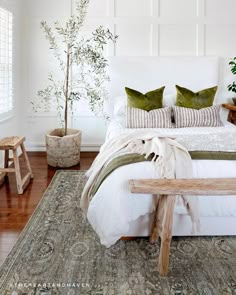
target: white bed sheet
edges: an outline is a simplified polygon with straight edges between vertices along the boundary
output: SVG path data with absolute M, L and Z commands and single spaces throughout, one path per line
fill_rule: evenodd
M 223 122 L 225 126 L 219 127 L 198 127 L 176 128 L 163 128 L 151 129 L 147 128 L 144 130 L 151 131 L 155 130 L 161 135 L 159 136 L 164 136 L 175 137 L 179 135 L 193 135 L 206 134 L 204 135 L 213 134 L 219 134 L 227 132 L 234 133 L 236 136 L 236 126 L 232 124 L 229 122 Z M 114 137 L 116 137 L 122 134 L 125 134 L 134 132 L 134 130 L 143 130 L 145 129 L 133 129 L 125 128 L 123 118 L 119 119 L 115 119 L 111 121 L 108 127 L 106 135 L 106 140 L 108 140 Z
M 120 167 L 108 176 L 102 184 L 90 203 L 88 211 L 88 219 L 94 229 L 100 238 L 102 244 L 108 247 L 115 243 L 120 237 L 130 235 L 130 225 L 141 217 L 150 214 L 154 210 L 155 200 L 152 195 L 144 194 L 131 194 L 128 185 L 128 180 L 135 178 L 157 178 L 156 172 L 151 162 L 140 162 Z M 209 217 L 223 217 L 236 218 L 236 196 L 198 196 L 200 217 L 206 218 Z M 221 178 L 228 177 L 236 178 L 236 161 L 226 160 L 193 160 L 193 178 Z M 182 130 L 175 129 L 163 130 L 160 131 L 163 135 L 168 133 L 168 136 L 175 135 L 180 132 L 183 134 L 191 134 L 205 133 L 206 135 L 213 131 L 212 128 L 182 128 Z M 123 128 L 119 123 L 114 121 L 110 124 L 107 134 L 107 140 L 115 136 L 128 132 L 132 132 L 132 130 Z M 175 214 L 180 215 L 188 215 L 180 197 L 175 208 Z M 226 124 L 226 127 L 218 127 L 217 132 L 222 128 L 222 132 L 234 132 L 236 129 L 232 124 Z

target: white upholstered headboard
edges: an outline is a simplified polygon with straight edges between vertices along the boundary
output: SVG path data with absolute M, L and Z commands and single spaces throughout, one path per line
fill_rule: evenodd
M 218 85 L 218 68 L 219 64 L 218 57 L 131 57 L 126 56 L 122 57 L 109 57 L 109 72 L 111 80 L 109 84 L 109 97 L 111 102 L 114 97 L 125 95 L 124 89 L 126 86 L 144 92 L 156 89 L 162 86 L 166 86 L 164 95 L 172 94 L 176 93 L 175 86 L 176 84 L 190 89 L 196 91 L 213 86 Z

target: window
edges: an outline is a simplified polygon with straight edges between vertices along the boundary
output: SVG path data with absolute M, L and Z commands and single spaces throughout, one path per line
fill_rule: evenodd
M 13 96 L 12 61 L 12 44 L 13 34 L 12 30 L 13 26 L 12 20 L 13 21 L 12 13 L 4 9 L 0 8 L 0 120 L 6 119 L 12 115 L 13 107 Z

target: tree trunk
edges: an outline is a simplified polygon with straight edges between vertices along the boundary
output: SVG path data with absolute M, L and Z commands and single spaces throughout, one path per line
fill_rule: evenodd
M 64 135 L 66 136 L 67 134 L 68 118 L 68 108 L 69 84 L 70 65 L 70 46 L 68 43 L 67 48 L 67 58 L 66 71 L 66 75 L 65 96 L 65 112 L 64 117 L 65 131 Z

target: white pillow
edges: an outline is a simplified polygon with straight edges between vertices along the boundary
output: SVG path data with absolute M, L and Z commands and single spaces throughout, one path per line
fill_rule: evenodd
M 126 96 L 119 96 L 114 99 L 113 118 L 115 119 L 124 118 L 126 117 L 127 98 Z
M 221 106 L 220 111 L 220 119 L 224 125 L 228 122 L 228 118 L 229 110 Z
M 176 94 L 171 94 L 165 95 L 165 94 L 164 92 L 163 103 L 163 107 L 167 107 L 174 106 L 176 102 Z

